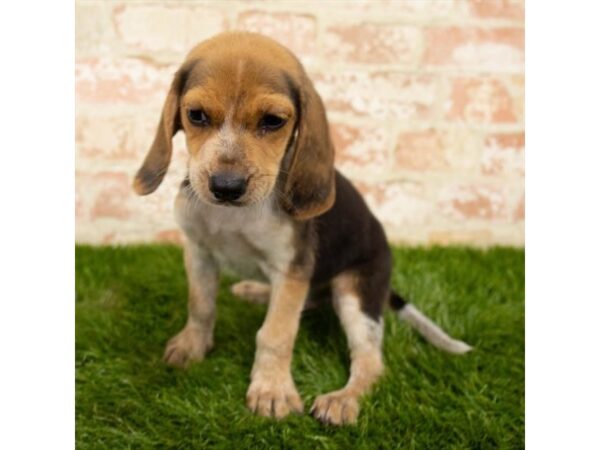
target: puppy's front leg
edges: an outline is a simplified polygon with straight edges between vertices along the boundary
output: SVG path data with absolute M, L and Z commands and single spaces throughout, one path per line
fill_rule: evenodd
M 309 289 L 309 284 L 308 280 L 294 278 L 293 276 L 281 276 L 278 280 L 274 279 L 268 311 L 264 322 L 256 337 L 256 354 L 251 376 L 251 383 L 247 393 L 247 404 L 250 409 L 260 415 L 282 418 L 292 411 L 303 412 L 303 403 L 297 392 L 291 373 L 291 362 L 294 343 L 298 330 L 301 312 Z
M 165 350 L 164 359 L 167 364 L 177 367 L 184 368 L 191 362 L 202 360 L 205 354 L 213 345 L 213 334 L 215 319 L 215 300 L 218 281 L 218 273 L 216 265 L 211 256 L 199 246 L 187 240 L 184 246 L 184 259 L 188 282 L 188 320 L 183 330 L 171 339 L 168 343 Z

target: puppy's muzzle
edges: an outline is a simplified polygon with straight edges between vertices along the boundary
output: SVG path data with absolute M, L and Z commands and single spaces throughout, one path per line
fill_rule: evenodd
M 218 172 L 209 177 L 209 189 L 217 200 L 222 201 L 234 201 L 243 196 L 247 188 L 247 179 L 239 174 L 232 172 Z

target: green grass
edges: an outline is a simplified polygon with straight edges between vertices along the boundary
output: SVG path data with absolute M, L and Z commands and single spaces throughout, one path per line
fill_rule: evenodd
M 339 449 L 364 448 L 472 449 L 524 448 L 524 250 L 498 248 L 485 251 L 461 248 L 395 248 L 393 286 L 454 335 L 477 347 L 475 351 L 465 356 L 452 356 L 434 349 L 388 311 L 385 318 L 385 348 L 386 372 L 372 393 L 362 403 L 358 425 L 339 428 L 323 426 L 307 414 L 278 421 L 257 417 L 245 409 L 245 397 L 254 351 L 254 336 L 261 324 L 267 308 L 242 302 L 227 292 L 232 279 L 223 280 L 219 294 L 214 350 L 200 363 L 184 371 L 169 369 L 160 361 L 166 341 L 184 325 L 186 312 L 186 282 L 180 248 L 170 246 L 108 247 L 76 247 L 76 438 L 78 448 L 309 448 Z M 316 395 L 341 387 L 347 379 L 349 362 L 343 333 L 331 308 L 304 313 L 295 350 L 292 371 L 307 411 Z

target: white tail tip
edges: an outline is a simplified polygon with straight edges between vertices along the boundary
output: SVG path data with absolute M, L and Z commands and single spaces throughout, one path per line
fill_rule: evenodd
M 400 318 L 404 320 L 411 326 L 417 330 L 426 340 L 436 347 L 453 354 L 462 354 L 471 351 L 473 348 L 464 342 L 459 340 L 453 339 L 431 320 L 411 304 L 406 304 L 398 313 Z

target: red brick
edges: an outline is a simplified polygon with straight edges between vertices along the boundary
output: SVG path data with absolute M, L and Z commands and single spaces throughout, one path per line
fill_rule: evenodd
M 101 240 L 102 244 L 106 245 L 113 244 L 116 242 L 117 233 L 115 232 L 110 232 L 103 235 Z
M 464 16 L 467 11 L 465 7 L 464 0 L 389 0 L 388 4 L 390 7 L 389 14 L 403 18 L 412 19 L 410 18 L 430 21 L 446 19 L 453 16 L 460 17 Z
M 79 58 L 85 54 L 92 55 L 97 55 L 101 53 L 108 53 L 112 50 L 111 45 L 114 33 L 110 18 L 109 9 L 109 5 L 105 2 L 83 2 L 77 1 L 75 4 L 75 36 L 76 54 Z
M 184 55 L 197 43 L 227 29 L 228 27 L 225 14 L 217 9 L 204 6 L 195 7 L 187 5 L 149 4 L 122 3 L 114 7 L 113 12 L 115 27 L 118 35 L 125 44 L 138 51 L 149 52 L 169 51 L 181 55 L 179 59 L 183 59 Z
M 79 181 L 84 189 L 97 190 L 90 216 L 92 220 L 103 218 L 128 219 L 131 211 L 127 204 L 127 198 L 132 196 L 132 190 L 131 185 L 132 179 L 128 174 L 117 172 L 101 172 L 91 176 L 89 179 Z
M 362 194 L 375 215 L 382 221 L 386 229 L 400 229 L 404 227 L 422 227 L 429 223 L 436 215 L 436 205 L 428 199 L 423 185 L 417 182 L 399 181 L 375 183 L 369 183 L 354 179 L 354 183 Z
M 480 69 L 492 69 L 497 72 L 509 69 L 522 71 L 524 63 L 524 30 L 520 28 L 499 28 L 491 29 L 473 28 L 444 27 L 426 29 L 425 36 L 426 48 L 424 59 L 425 64 L 436 66 L 474 67 Z
M 75 75 L 75 84 L 77 100 L 87 102 L 115 104 L 113 103 L 141 103 L 147 105 L 152 102 L 160 104 L 164 99 L 178 66 L 157 67 L 141 60 L 129 59 L 114 61 L 107 59 L 81 59 L 76 62 Z
M 372 15 L 378 18 L 384 17 L 389 22 L 394 20 L 405 21 L 428 21 L 444 19 L 451 17 L 466 17 L 469 12 L 468 6 L 464 0 L 378 0 L 346 1 L 330 0 L 318 2 L 319 11 L 320 15 L 328 14 L 335 18 L 342 8 L 345 15 L 363 19 Z M 313 7 L 317 2 L 295 2 L 295 6 L 306 5 Z
M 524 74 L 516 74 L 518 75 L 513 75 L 507 78 L 507 85 L 510 93 L 513 99 L 514 111 L 516 117 L 518 122 L 523 122 L 524 120 L 525 89 L 525 81 Z
M 522 96 L 513 96 L 507 82 L 493 77 L 479 77 L 477 78 L 458 78 L 453 80 L 449 99 L 445 104 L 445 114 L 448 119 L 477 123 L 512 123 L 522 120 L 523 110 Z
M 147 196 L 137 196 L 131 186 L 134 174 L 138 166 L 137 163 L 129 169 L 122 170 L 93 172 L 78 170 L 76 174 L 76 202 L 80 202 L 82 208 L 76 222 L 76 238 L 78 242 L 123 242 L 156 241 L 157 235 L 161 239 L 174 239 L 174 233 L 161 233 L 176 228 L 173 212 L 173 203 L 185 171 L 185 167 L 179 167 L 178 161 L 173 161 L 164 181 L 155 192 Z
M 525 194 L 523 194 L 517 206 L 514 211 L 513 215 L 513 219 L 516 221 L 523 221 L 525 218 Z
M 76 170 L 75 175 L 75 217 L 77 223 L 86 219 L 88 211 L 86 207 L 87 203 L 85 198 L 85 194 L 81 180 L 83 175 L 82 171 Z
M 525 141 L 525 137 L 524 133 L 508 133 L 504 134 L 494 134 L 490 135 L 485 139 L 481 163 L 481 172 L 488 175 L 524 175 L 525 169 L 524 153 Z
M 494 220 L 506 218 L 506 203 L 505 193 L 499 189 L 490 186 L 470 185 L 459 185 L 457 186 L 452 186 L 444 190 L 441 195 L 440 204 L 443 213 L 447 216 L 457 220 L 474 219 L 481 219 Z
M 428 243 L 432 245 L 455 245 L 459 244 L 464 245 L 471 245 L 476 244 L 483 245 L 488 244 L 493 242 L 493 233 L 488 229 L 478 229 L 476 230 L 449 230 L 433 231 L 429 233 L 428 239 Z
M 476 167 L 480 158 L 480 139 L 477 132 L 464 127 L 455 128 L 430 129 L 415 131 L 404 131 L 398 134 L 395 149 L 395 167 L 402 170 L 425 171 L 434 171 L 471 170 Z
M 331 134 L 336 153 L 336 166 L 343 171 L 355 172 L 360 171 L 375 171 L 380 173 L 385 170 L 388 160 L 385 144 L 385 131 L 380 127 L 357 127 L 336 123 L 332 123 L 331 128 Z
M 433 118 L 435 110 L 437 84 L 434 77 L 426 75 L 410 75 L 397 72 L 377 72 L 372 74 L 354 71 L 314 74 L 312 78 L 327 107 L 328 112 L 349 113 L 358 116 L 380 119 L 407 120 L 427 120 Z
M 155 240 L 159 242 L 171 243 L 181 245 L 183 242 L 182 232 L 178 229 L 169 229 L 163 230 L 155 234 Z
M 524 0 L 470 0 L 469 4 L 471 13 L 477 18 L 492 19 L 509 19 L 521 22 L 523 22 L 525 17 Z
M 446 159 L 445 148 L 442 136 L 436 130 L 431 129 L 424 131 L 400 133 L 395 150 L 395 160 L 396 164 L 399 168 L 411 170 L 431 170 L 444 168 L 448 166 L 448 162 Z
M 341 61 L 351 63 L 396 64 L 414 65 L 420 60 L 421 34 L 419 28 L 412 26 L 376 24 L 366 23 L 353 25 L 337 25 L 328 27 L 324 38 L 325 46 L 324 55 L 328 61 Z
M 158 110 L 155 119 L 148 114 L 143 115 L 141 121 L 139 115 L 125 115 L 117 114 L 106 116 L 79 113 L 76 119 L 76 149 L 78 158 L 95 159 L 99 161 L 129 160 L 141 163 L 144 152 L 150 144 L 158 124 Z
M 78 170 L 75 175 L 75 187 L 76 205 L 79 204 L 80 212 L 75 211 L 78 225 L 90 219 L 95 220 L 101 218 L 128 219 L 131 212 L 126 200 L 130 194 L 131 188 L 131 179 L 127 173 L 116 171 L 112 172 L 106 171 L 94 173 Z
M 285 12 L 271 12 L 255 10 L 240 12 L 237 22 L 237 29 L 261 33 L 270 37 L 276 40 L 288 48 L 302 60 L 306 62 L 315 56 L 316 49 L 317 29 L 317 23 L 315 17 L 309 14 L 296 14 Z

